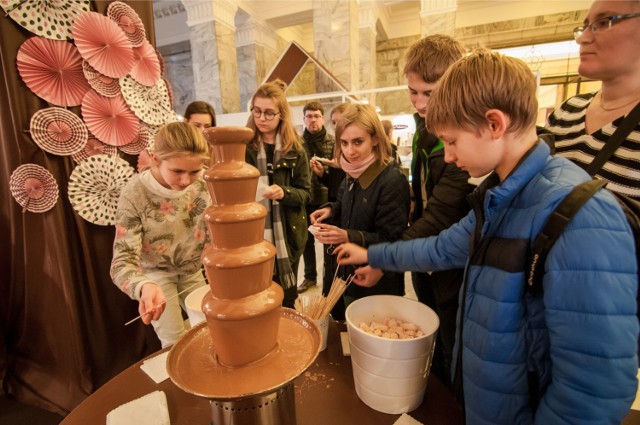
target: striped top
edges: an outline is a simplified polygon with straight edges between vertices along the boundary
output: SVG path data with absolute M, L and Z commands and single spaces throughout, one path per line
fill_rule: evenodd
M 583 168 L 587 167 L 621 123 L 625 117 L 621 116 L 591 134 L 587 134 L 585 124 L 586 110 L 597 92 L 577 95 L 567 100 L 548 117 L 547 129 L 555 135 L 555 141 L 556 153 L 571 160 Z M 634 129 L 596 176 L 610 182 L 606 187 L 611 190 L 640 200 L 640 122 Z

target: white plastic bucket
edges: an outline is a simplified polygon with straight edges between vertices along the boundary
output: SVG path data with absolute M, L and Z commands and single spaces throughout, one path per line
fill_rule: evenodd
M 185 299 L 185 306 L 187 310 L 187 313 L 191 327 L 194 327 L 198 324 L 205 321 L 206 318 L 202 310 L 202 301 L 207 292 L 210 290 L 209 285 L 205 285 L 192 291 Z
M 377 295 L 359 299 L 349 305 L 345 314 L 351 350 L 351 358 L 356 391 L 360 399 L 370 407 L 378 411 L 390 414 L 399 414 L 413 411 L 422 403 L 427 383 L 439 321 L 435 312 L 420 302 L 399 296 Z M 394 318 L 417 325 L 425 335 L 417 338 L 400 340 L 379 337 L 365 332 L 358 327 L 360 323 L 382 322 L 387 317 Z

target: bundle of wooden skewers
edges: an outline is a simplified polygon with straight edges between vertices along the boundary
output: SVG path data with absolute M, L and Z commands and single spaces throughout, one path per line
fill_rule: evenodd
M 343 294 L 346 289 L 352 281 L 354 276 L 350 275 L 348 276 L 346 281 L 341 278 L 337 278 L 334 274 L 334 278 L 330 290 L 326 297 L 323 295 L 303 296 L 297 298 L 294 304 L 295 310 L 296 310 L 308 316 L 313 320 L 319 320 L 329 315 L 331 311 Z

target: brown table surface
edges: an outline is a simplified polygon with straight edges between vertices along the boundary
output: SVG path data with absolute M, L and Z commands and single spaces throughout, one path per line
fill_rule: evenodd
M 375 411 L 364 404 L 358 397 L 355 391 L 350 357 L 343 357 L 339 333 L 346 330 L 345 324 L 330 321 L 327 349 L 320 353 L 313 365 L 295 381 L 296 416 L 299 425 L 324 425 L 371 424 L 392 425 L 400 415 L 391 415 Z M 120 405 L 156 390 L 165 391 L 172 425 L 191 424 L 189 425 L 209 424 L 211 420 L 208 400 L 186 393 L 174 385 L 169 378 L 158 385 L 140 369 L 141 360 L 119 374 L 87 398 L 62 421 L 61 425 L 80 425 L 105 423 L 107 414 Z M 410 415 L 421 422 L 430 425 L 455 425 L 464 423 L 462 412 L 442 383 L 431 374 L 423 403 Z
M 314 363 L 305 373 L 295 380 L 295 396 L 297 421 L 299 425 L 334 425 L 369 424 L 392 425 L 399 416 L 380 413 L 366 406 L 358 397 L 355 391 L 350 357 L 343 357 L 339 333 L 346 330 L 345 324 L 330 321 L 327 349 L 320 353 Z M 210 424 L 211 417 L 208 400 L 186 393 L 174 385 L 169 378 L 158 385 L 139 368 L 143 361 L 139 361 L 112 379 L 87 398 L 62 421 L 60 425 L 80 425 L 105 423 L 107 414 L 120 405 L 156 390 L 165 391 L 172 425 L 188 425 Z M 431 374 L 423 403 L 414 411 L 409 414 L 424 424 L 435 425 L 455 425 L 464 423 L 462 411 L 437 377 Z M 631 410 L 621 425 L 640 425 L 640 412 Z

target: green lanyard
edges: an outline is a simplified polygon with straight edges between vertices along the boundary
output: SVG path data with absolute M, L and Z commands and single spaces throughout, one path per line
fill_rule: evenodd
M 412 153 L 411 170 L 413 170 L 415 166 L 415 162 L 417 158 L 417 142 L 419 135 L 417 131 L 414 135 L 412 143 Z M 424 157 L 427 158 L 434 153 L 444 148 L 443 141 L 438 138 L 438 142 L 431 150 L 428 155 L 425 149 L 421 149 L 422 153 L 426 156 Z M 425 161 L 425 174 L 428 178 L 428 161 Z

